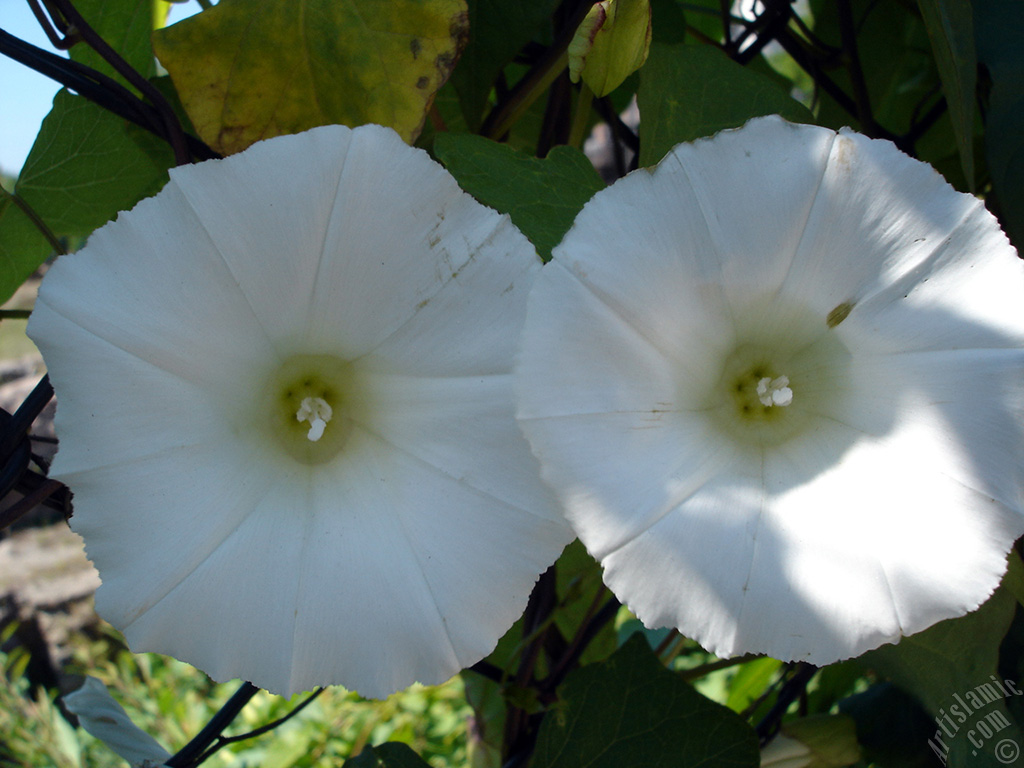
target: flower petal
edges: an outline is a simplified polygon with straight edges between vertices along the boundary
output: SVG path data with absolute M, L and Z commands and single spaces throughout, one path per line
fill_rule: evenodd
M 535 482 L 540 468 L 515 422 L 512 407 L 512 374 L 481 377 L 417 378 L 377 374 L 369 378 L 369 384 L 386 407 L 375 411 L 371 420 L 361 426 L 389 444 L 461 484 L 521 510 L 559 524 L 563 523 L 550 492 Z
M 295 636 L 293 689 L 301 689 L 331 674 L 365 695 L 384 696 L 411 679 L 437 684 L 486 655 L 523 610 L 536 578 L 557 556 L 568 539 L 563 521 L 538 519 L 534 514 L 501 502 L 371 434 L 360 432 L 353 462 L 343 462 L 316 486 L 315 516 L 308 531 L 298 606 L 302 631 Z M 340 658 L 329 653 L 341 632 L 354 625 L 379 642 L 344 648 Z M 340 499 L 345 515 L 334 513 Z
M 171 183 L 187 203 L 191 216 L 198 221 L 213 244 L 224 267 L 250 302 L 258 326 L 268 335 L 278 353 L 287 356 L 307 340 L 311 301 L 323 257 L 326 231 L 334 211 L 353 136 L 352 132 L 338 126 L 327 126 L 322 129 L 280 137 L 274 141 L 258 142 L 245 151 L 246 161 L 216 160 L 171 171 Z
M 569 415 L 641 411 L 650 414 L 673 409 L 677 406 L 677 388 L 674 378 L 675 365 L 669 361 L 651 340 L 603 302 L 557 260 L 549 265 L 531 295 L 526 327 L 532 343 L 521 355 L 516 369 L 520 420 L 524 424 L 534 420 Z M 699 359 L 694 361 L 693 372 L 698 377 L 704 370 Z M 564 364 L 553 369 L 548 361 L 559 355 Z
M 95 232 L 89 239 L 89 250 L 60 257 L 47 273 L 50 277 L 42 287 L 28 331 L 34 338 L 60 334 L 59 327 L 76 326 L 148 363 L 220 394 L 251 374 L 251 361 L 267 357 L 268 341 L 256 323 L 248 301 L 218 255 L 217 250 L 173 186 L 167 186 L 158 199 L 143 200 L 130 212 Z M 184 311 L 189 314 L 189 322 L 181 322 Z M 203 280 L 189 279 L 189 275 L 203 275 Z
M 414 372 L 418 376 L 452 377 L 502 375 L 510 374 L 509 363 L 518 346 L 518 334 L 512 331 L 521 327 L 525 316 L 526 299 L 542 264 L 530 243 L 506 216 L 477 208 L 475 218 L 473 200 L 464 194 L 451 202 L 445 212 L 445 224 L 458 227 L 458 237 L 447 237 L 441 259 L 448 273 L 440 276 L 436 292 L 427 298 L 418 299 L 419 293 L 409 297 L 410 304 L 415 300 L 416 314 L 372 349 L 360 363 L 364 369 L 402 375 Z M 458 267 L 451 266 L 451 240 L 459 240 L 469 251 Z M 468 325 L 464 320 L 467 314 L 473 314 L 474 322 Z M 423 255 L 424 261 L 433 261 L 436 257 Z M 461 218 L 463 223 L 450 223 Z
M 932 167 L 909 158 L 888 141 L 873 140 L 845 129 L 836 136 L 821 182 L 781 293 L 808 303 L 824 317 L 843 302 L 854 304 L 893 283 L 925 260 L 979 204 L 973 196 L 957 194 Z M 825 129 L 805 127 L 806 131 L 829 132 Z
M 986 255 L 1010 250 L 1006 237 L 979 200 L 947 237 L 939 243 L 929 255 L 902 276 L 858 304 L 847 321 L 836 330 L 851 345 L 880 353 L 925 350 L 948 350 L 978 348 L 1019 348 L 1024 345 L 1019 319 L 1019 309 L 1022 280 L 1017 260 L 990 258 Z

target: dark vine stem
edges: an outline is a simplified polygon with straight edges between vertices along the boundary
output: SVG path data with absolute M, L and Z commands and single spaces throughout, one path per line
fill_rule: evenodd
M 486 117 L 480 131 L 481 135 L 499 141 L 521 117 L 533 103 L 565 69 L 567 62 L 567 49 L 576 30 L 585 17 L 592 4 L 588 2 L 578 2 L 572 13 L 567 15 L 568 21 L 558 34 L 556 40 L 541 58 L 519 82 L 509 91 L 508 98 L 499 103 Z
M 30 44 L 0 29 L 0 53 L 53 80 L 115 114 L 159 135 L 159 131 L 152 124 L 150 108 L 138 99 L 126 88 L 109 77 L 78 62 L 61 57 Z
M 0 463 L 5 463 L 17 447 L 26 437 L 29 428 L 53 396 L 53 389 L 50 383 L 48 375 L 44 375 L 5 426 L 3 437 L 0 441 Z
M 937 100 L 920 119 L 913 123 L 908 131 L 902 138 L 902 142 L 899 146 L 909 154 L 914 155 L 914 149 L 917 141 L 921 139 L 947 110 L 948 106 L 946 99 L 942 97 Z
M 130 65 L 92 28 L 69 0 L 48 0 L 62 15 L 79 36 L 123 77 L 146 97 L 155 108 L 166 133 L 166 137 L 174 153 L 177 165 L 192 163 L 192 159 L 185 137 L 185 133 L 173 110 L 162 93 Z
M 49 17 L 37 0 L 26 0 L 38 23 L 55 49 L 62 50 L 68 50 L 75 44 L 80 41 L 80 37 L 71 30 L 64 30 L 63 35 L 55 29 Z
M 38 478 L 38 485 L 21 499 L 7 508 L 0 512 L 0 530 L 7 528 L 30 511 L 54 498 L 59 499 L 51 505 L 63 510 L 67 516 L 70 510 L 70 494 L 67 488 L 58 481 L 40 476 L 30 472 L 24 472 L 18 481 L 20 486 L 29 477 Z
M 755 729 L 761 745 L 765 744 L 777 733 L 784 715 L 794 701 L 805 693 L 808 684 L 819 668 L 804 662 L 800 662 L 794 665 L 794 673 L 783 685 L 772 708 L 758 724 Z
M 721 20 L 723 31 L 723 37 L 724 45 L 727 49 L 731 47 L 732 43 L 732 13 L 731 15 L 732 3 L 728 0 L 719 0 L 719 13 Z
M 111 78 L 78 62 L 72 61 L 30 44 L 0 29 L 0 53 L 53 80 L 106 110 L 152 133 L 163 140 L 170 142 L 162 122 L 153 106 L 143 101 L 125 87 Z M 221 156 L 196 137 L 185 135 L 190 154 L 197 159 L 213 159 Z
M 235 693 L 196 736 L 177 753 L 164 764 L 170 768 L 190 768 L 199 764 L 202 756 L 211 745 L 219 738 L 221 733 L 235 718 L 242 709 L 260 689 L 248 682 L 244 682 Z
M 0 437 L 0 498 L 6 497 L 12 490 L 18 489 L 26 491 L 26 496 L 0 513 L 0 530 L 8 526 L 39 504 L 53 497 L 57 497 L 56 505 L 67 513 L 70 508 L 70 494 L 60 482 L 45 479 L 28 469 L 32 458 L 31 443 L 28 431 L 32 424 L 53 397 L 53 387 L 45 374 L 13 415 L 3 412 L 3 428 Z
M 570 142 L 571 110 L 571 94 L 573 93 L 567 69 L 563 69 L 551 84 L 548 93 L 548 99 L 536 152 L 537 157 L 544 158 L 554 146 L 566 144 Z
M 216 741 L 197 758 L 194 764 L 199 765 L 222 748 L 227 745 L 257 737 L 271 731 L 297 715 L 327 689 L 322 687 L 316 689 L 299 704 L 287 714 L 265 725 L 248 732 L 231 737 L 217 736 Z
M 857 32 L 852 7 L 849 0 L 837 0 L 838 18 L 844 61 L 852 85 L 854 101 L 856 108 L 856 116 L 865 132 L 874 135 L 878 128 L 871 108 L 869 95 L 863 73 L 857 42 Z
M 584 629 L 579 643 L 572 653 L 566 657 L 567 663 L 559 669 L 557 674 L 552 674 L 545 682 L 544 690 L 550 694 L 564 681 L 566 675 L 577 667 L 579 660 L 589 644 L 597 635 L 603 627 L 613 620 L 622 604 L 612 596 L 594 616 Z
M 61 242 L 34 209 L 19 195 L 15 193 L 8 193 L 4 190 L 4 194 L 13 202 L 32 223 L 36 228 L 46 239 L 55 253 L 62 255 L 66 255 L 66 250 Z
M 858 106 L 850 96 L 822 71 L 821 66 L 803 46 L 803 41 L 791 34 L 789 28 L 779 29 L 775 39 L 789 56 L 808 73 L 817 85 L 853 117 L 858 117 Z M 902 149 L 902 143 L 900 137 L 886 130 L 872 120 L 872 130 L 865 129 L 865 133 L 874 138 L 883 138 L 892 141 Z
M 765 658 L 759 654 L 746 654 L 741 656 L 725 659 L 720 659 L 714 662 L 710 662 L 688 670 L 682 670 L 678 672 L 680 678 L 687 681 L 693 681 L 719 670 L 726 669 L 760 658 Z
M 550 628 L 552 613 L 557 605 L 557 588 L 556 566 L 552 565 L 541 575 L 530 596 L 523 618 L 523 636 L 526 643 L 513 684 L 520 688 L 530 687 L 544 646 L 546 632 Z M 529 755 L 532 751 L 535 738 L 529 714 L 510 701 L 506 701 L 506 715 L 504 739 L 504 751 L 506 759 L 517 754 Z
M 785 29 L 793 15 L 789 0 L 776 0 L 772 2 L 767 2 L 763 13 L 758 16 L 756 20 L 749 24 L 743 36 L 735 43 L 731 49 L 727 49 L 734 61 L 742 65 L 746 65 L 762 52 L 767 44 L 775 40 L 779 31 Z M 753 41 L 743 47 L 751 35 L 755 35 Z

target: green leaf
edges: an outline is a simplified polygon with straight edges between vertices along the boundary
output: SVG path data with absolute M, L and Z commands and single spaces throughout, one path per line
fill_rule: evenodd
M 680 44 L 685 42 L 687 18 L 677 0 L 651 0 L 652 20 L 652 39 L 653 43 Z
M 345 761 L 342 768 L 431 768 L 428 764 L 407 745 L 400 742 L 388 742 L 377 746 L 365 748 L 358 756 Z
M 77 241 L 144 197 L 154 194 L 167 182 L 167 170 L 173 163 L 173 154 L 159 139 L 82 98 L 63 90 L 57 94 L 18 179 L 15 191 L 58 238 Z M 5 192 L 0 198 L 0 301 L 5 300 L 52 252 L 49 242 Z
M 36 140 L 19 177 L 16 190 L 58 237 L 82 238 L 115 216 L 117 212 L 131 207 L 141 199 L 159 191 L 168 179 L 167 169 L 174 164 L 172 152 L 161 140 L 84 99 L 62 89 L 55 98 L 54 106 L 43 122 Z
M 8 191 L 0 187 L 0 303 L 6 302 L 18 288 L 52 252 L 50 244 L 33 222 L 16 204 Z
M 1024 606 L 1024 563 L 1015 548 L 1009 553 L 1007 571 L 1002 583 L 1003 587 L 1011 593 L 1017 600 L 1019 605 Z
M 753 117 L 777 113 L 794 122 L 814 123 L 813 115 L 767 77 L 742 67 L 713 47 L 700 45 L 670 45 L 654 42 L 651 47 L 649 58 L 642 70 L 638 99 L 640 114 L 640 166 L 654 165 L 676 144 L 716 133 L 721 130 L 740 126 Z
M 621 768 L 628 765 L 649 768 L 689 768 L 699 766 L 710 768 L 734 768 L 759 766 L 758 742 L 753 729 L 736 714 L 702 696 L 659 663 L 642 637 L 634 636 L 606 661 L 579 669 L 567 678 L 561 692 L 561 703 L 544 718 L 538 737 L 532 768 Z
M 992 83 L 986 120 L 986 153 L 992 179 L 992 184 L 997 211 L 1008 235 L 1019 251 L 1024 252 L 1024 130 L 1024 68 L 1024 17 L 1019 0 L 974 0 L 974 19 L 978 59 L 988 70 Z
M 883 682 L 874 685 L 864 691 L 838 702 L 839 711 L 855 720 L 858 743 L 862 746 L 869 765 L 881 768 L 940 768 L 942 762 L 936 762 L 936 756 L 928 744 L 934 733 L 936 724 L 916 699 L 891 683 Z
M 469 41 L 451 78 L 460 98 L 466 122 L 475 130 L 480 127 L 487 100 L 498 75 L 520 49 L 542 31 L 558 4 L 557 0 L 468 0 L 469 26 Z
M 977 70 L 971 0 L 917 0 L 926 26 L 945 93 L 965 177 L 972 192 L 974 187 L 974 162 L 973 153 L 974 107 Z
M 145 79 L 155 75 L 155 61 L 151 41 L 151 33 L 154 27 L 154 0 L 76 0 L 75 7 L 90 26 Z M 70 57 L 74 60 L 98 70 L 122 82 L 127 82 L 113 68 L 86 43 L 79 43 L 71 48 Z
M 585 202 L 596 192 L 604 187 L 604 183 L 584 154 L 573 147 L 556 146 L 545 159 L 532 158 L 509 147 L 478 136 L 446 133 L 435 138 L 435 153 L 464 189 L 483 203 L 503 213 L 508 213 L 513 221 L 533 243 L 542 259 L 548 260 L 552 248 L 559 243 Z
M 1011 720 L 1005 702 L 1007 688 L 998 673 L 999 647 L 1011 623 L 1017 603 L 1011 592 L 1001 586 L 981 608 L 963 617 L 940 622 L 929 629 L 901 640 L 898 645 L 887 645 L 863 655 L 859 660 L 916 697 L 935 720 L 931 743 L 948 757 L 946 763 L 950 768 L 962 766 L 995 768 L 1002 764 L 993 752 L 1000 740 L 1008 738 L 1024 745 L 1024 734 Z M 985 729 L 996 731 L 996 724 L 1001 726 L 998 737 L 984 736 Z
M 298 132 L 323 124 L 339 123 L 353 126 L 372 122 L 392 127 L 409 143 L 418 135 L 435 94 L 447 79 L 465 42 L 467 19 L 465 0 L 269 0 L 223 0 L 212 8 L 153 34 L 156 53 L 169 72 L 200 138 L 224 155 L 238 152 L 259 139 Z

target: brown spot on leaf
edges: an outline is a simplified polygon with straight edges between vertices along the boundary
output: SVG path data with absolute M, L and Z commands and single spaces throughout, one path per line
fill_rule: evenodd
M 418 57 L 422 49 L 421 41 L 417 38 L 414 38 L 410 41 L 409 46 L 410 50 L 414 59 L 418 59 Z
M 459 55 L 468 43 L 470 32 L 470 23 L 468 9 L 458 13 L 451 17 L 449 29 L 449 35 L 456 42 L 455 49 Z
M 429 84 L 429 78 L 425 76 L 421 76 L 416 83 L 416 87 L 421 90 L 427 88 Z

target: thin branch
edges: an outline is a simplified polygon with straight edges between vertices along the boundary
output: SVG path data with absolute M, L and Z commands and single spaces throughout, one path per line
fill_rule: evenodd
M 67 488 L 57 480 L 47 479 L 34 490 L 9 507 L 0 512 L 0 530 L 4 530 L 26 514 L 42 504 L 48 499 Z
M 199 765 L 220 749 L 227 745 L 260 736 L 276 728 L 298 714 L 324 692 L 325 688 L 321 687 L 315 690 L 305 699 L 287 714 L 265 725 L 245 733 L 230 737 L 218 736 L 215 743 L 202 753 L 194 764 Z
M 497 666 L 485 660 L 482 660 L 465 669 L 480 675 L 486 679 L 501 685 L 505 684 L 507 676 L 504 670 Z
M 52 398 L 54 393 L 48 375 L 44 375 L 4 427 L 3 435 L 0 439 L 0 462 L 6 462 L 14 451 L 27 437 L 28 429 Z
M 790 19 L 793 15 L 789 0 L 773 0 L 765 3 L 765 10 L 748 26 L 744 35 L 733 47 L 731 55 L 736 62 L 745 65 L 761 54 L 765 46 L 777 37 L 779 31 L 787 27 Z M 751 34 L 756 34 L 755 38 L 750 44 L 743 47 Z
M 798 662 L 794 668 L 794 674 L 785 682 L 780 691 L 773 707 L 757 725 L 755 729 L 762 745 L 772 738 L 779 729 L 782 718 L 791 704 L 804 693 L 809 682 L 817 672 L 819 668 L 804 662 Z
M 68 50 L 75 44 L 81 41 L 79 37 L 73 34 L 69 34 L 69 31 L 65 29 L 58 31 L 47 14 L 38 3 L 38 0 L 28 0 L 28 4 L 38 23 L 49 40 L 54 47 L 59 50 Z
M 830 58 L 841 53 L 841 49 L 835 47 L 828 44 L 815 34 L 798 14 L 793 13 L 790 18 L 796 28 L 804 37 L 809 45 L 819 51 L 819 56 L 828 57 Z
M 199 733 L 183 748 L 164 764 L 170 768 L 189 768 L 199 764 L 199 759 L 211 744 L 219 737 L 222 732 L 235 718 L 241 710 L 260 689 L 248 682 L 244 682 L 240 687 Z
M 603 599 L 607 590 L 602 583 L 596 593 L 576 633 L 570 642 L 563 656 L 544 682 L 545 691 L 553 691 L 573 668 L 589 644 L 597 634 L 617 613 L 620 603 L 613 596 L 599 611 L 597 607 Z
M 812 77 L 816 85 L 831 97 L 845 110 L 852 116 L 856 117 L 858 113 L 858 107 L 854 100 L 823 72 L 819 64 L 803 47 L 804 43 L 800 38 L 793 36 L 787 27 L 779 31 L 775 39 L 789 56 Z M 894 142 L 899 142 L 899 137 L 875 123 L 870 130 L 863 125 L 864 132 L 875 138 L 884 138 Z
M 714 662 L 710 662 L 688 670 L 680 670 L 678 674 L 683 680 L 690 681 L 698 679 L 710 673 L 742 664 L 760 658 L 764 656 L 760 654 L 748 654 L 728 659 L 721 659 Z
M 732 46 L 732 17 L 731 12 L 732 2 L 729 0 L 719 0 L 719 13 L 721 17 L 723 30 L 723 39 L 725 47 L 728 48 Z
M 897 144 L 903 151 L 911 155 L 916 156 L 914 151 L 916 143 L 928 132 L 947 110 L 948 106 L 946 99 L 942 97 L 937 100 L 925 114 L 913 123 L 908 131 Z
M 42 218 L 20 195 L 3 190 L 1 194 L 10 198 L 13 202 L 31 222 L 49 243 L 54 252 L 60 255 L 66 255 L 66 250 L 63 245 L 48 226 Z
M 852 7 L 849 0 L 837 0 L 837 6 L 840 34 L 845 66 L 850 77 L 856 111 L 855 115 L 866 133 L 873 134 L 877 126 L 871 108 L 869 95 L 860 60 L 856 37 L 857 33 Z
M 596 110 L 604 121 L 608 124 L 616 138 L 633 152 L 639 151 L 639 140 L 637 134 L 627 125 L 623 121 L 612 105 L 610 100 L 607 96 L 596 100 L 594 104 Z

